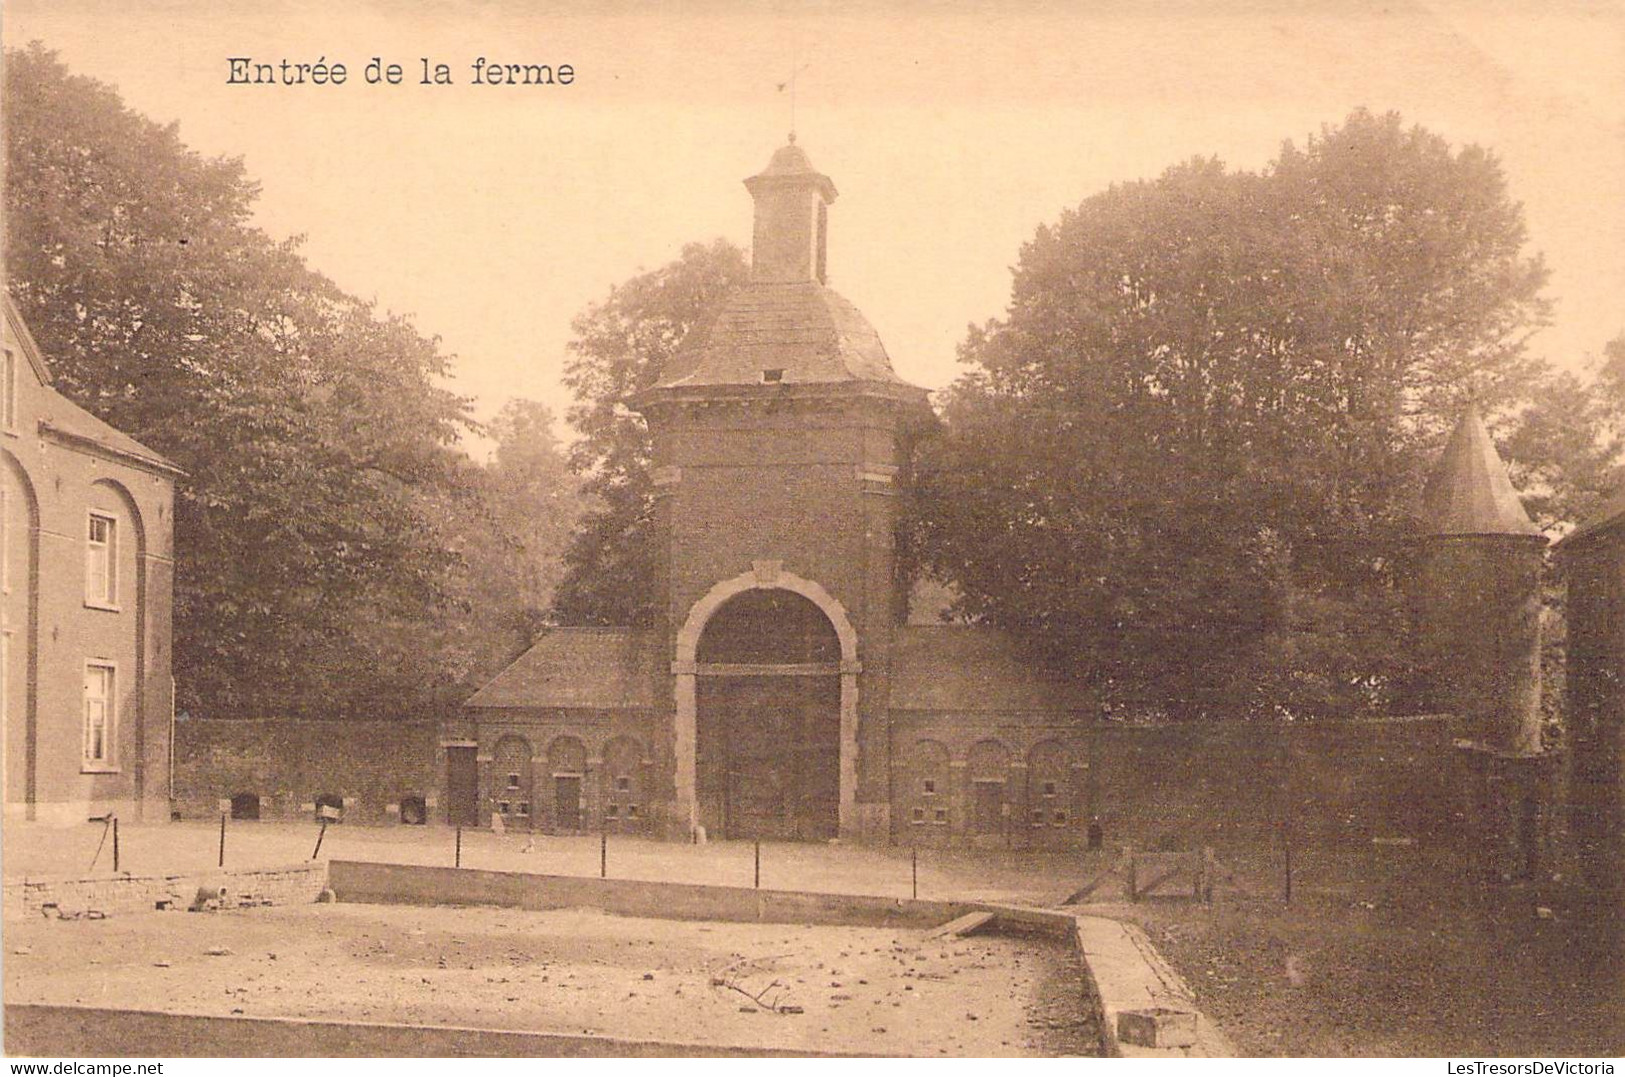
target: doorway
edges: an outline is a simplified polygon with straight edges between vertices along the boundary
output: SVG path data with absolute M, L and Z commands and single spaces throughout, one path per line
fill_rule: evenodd
M 577 831 L 582 829 L 581 795 L 583 778 L 579 775 L 554 775 L 555 795 L 554 817 L 556 828 L 565 831 Z
M 456 826 L 477 826 L 477 808 L 478 790 L 476 748 L 470 747 L 447 747 L 447 795 L 449 824 Z
M 728 839 L 825 840 L 838 836 L 840 801 L 841 646 L 833 625 L 814 602 L 784 589 L 751 589 L 725 602 L 704 626 L 697 648 L 695 787 L 701 823 L 712 835 Z

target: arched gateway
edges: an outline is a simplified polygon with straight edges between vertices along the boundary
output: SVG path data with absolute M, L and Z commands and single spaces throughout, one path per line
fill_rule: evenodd
M 752 572 L 717 585 L 693 607 L 676 640 L 676 728 L 678 801 L 690 820 L 716 837 L 818 840 L 837 837 L 856 788 L 857 636 L 842 606 L 818 584 L 782 571 L 776 562 L 758 562 Z

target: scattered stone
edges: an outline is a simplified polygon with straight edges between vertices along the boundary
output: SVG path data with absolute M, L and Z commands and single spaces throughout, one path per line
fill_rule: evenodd
M 205 950 L 206 956 L 232 956 L 235 952 L 228 947 L 222 946 L 214 946 Z
M 15 955 L 27 955 L 32 952 L 30 947 L 24 946 L 17 946 L 11 952 Z
M 161 960 L 154 963 L 154 966 L 160 968 L 170 968 L 172 963 L 166 960 Z
M 754 1013 L 758 1012 L 757 1007 L 746 1005 L 739 1006 L 739 1012 L 744 1013 Z
M 653 981 L 655 978 L 653 973 L 646 973 L 641 977 L 645 981 Z
M 779 1008 L 779 1012 L 786 1014 L 804 1014 L 804 1008 L 799 1005 L 784 1005 Z
M 336 896 L 333 890 L 329 888 L 324 888 L 317 896 L 317 903 L 336 903 Z

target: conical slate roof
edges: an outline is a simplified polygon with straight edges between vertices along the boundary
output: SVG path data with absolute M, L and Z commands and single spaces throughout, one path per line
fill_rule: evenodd
M 1532 522 L 1513 487 L 1505 465 L 1495 447 L 1476 408 L 1470 407 L 1459 422 L 1423 492 L 1422 519 L 1429 533 L 1437 535 L 1500 535 L 1541 536 L 1539 528 Z

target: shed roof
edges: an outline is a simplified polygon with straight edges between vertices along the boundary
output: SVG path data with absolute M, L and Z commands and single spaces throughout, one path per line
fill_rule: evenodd
M 648 707 L 655 705 L 655 674 L 658 668 L 658 648 L 651 632 L 629 628 L 553 628 L 464 704 L 471 708 L 578 708 L 601 709 Z
M 1505 463 L 1498 453 L 1476 408 L 1469 407 L 1459 422 L 1423 491 L 1422 520 L 1429 533 L 1436 535 L 1515 535 L 1538 536 L 1542 533 L 1531 520 L 1511 482 Z
M 977 625 L 905 626 L 896 632 L 891 658 L 890 701 L 891 709 L 958 712 L 993 712 L 1076 711 L 1088 709 L 1092 699 L 1087 689 L 1061 672 L 1039 668 L 1021 655 L 1012 636 L 1000 629 Z

